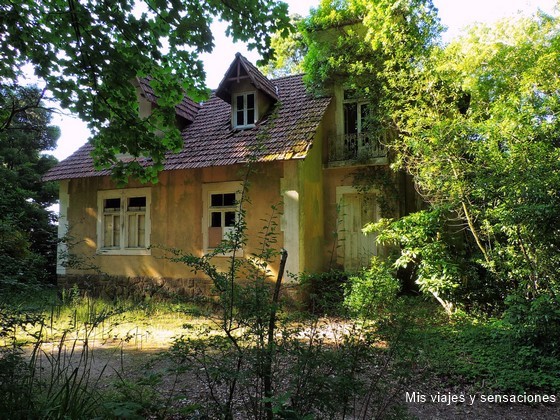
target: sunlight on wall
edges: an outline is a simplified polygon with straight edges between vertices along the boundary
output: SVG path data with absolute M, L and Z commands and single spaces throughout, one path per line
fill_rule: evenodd
M 90 248 L 94 249 L 94 251 L 97 247 L 95 240 L 87 237 L 84 240 L 85 244 Z

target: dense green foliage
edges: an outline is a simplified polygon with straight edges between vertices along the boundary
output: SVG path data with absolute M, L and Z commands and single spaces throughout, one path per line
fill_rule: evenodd
M 56 163 L 56 159 L 40 152 L 54 149 L 59 135 L 59 128 L 50 125 L 51 111 L 45 107 L 41 100 L 43 94 L 36 87 L 0 87 L 0 125 L 5 128 L 0 131 L 0 218 L 0 285 L 53 281 L 56 261 L 56 227 L 54 223 L 54 215 L 47 208 L 56 202 L 57 196 L 56 185 L 52 183 L 42 183 L 41 176 Z
M 324 0 L 305 22 L 300 25 L 308 51 L 303 63 L 308 85 L 319 91 L 331 87 L 333 83 L 343 83 L 344 89 L 353 90 L 357 96 L 372 103 L 372 120 L 370 126 L 379 126 L 384 129 L 391 128 L 390 114 L 395 100 L 402 100 L 407 86 L 414 80 L 413 73 L 436 44 L 441 29 L 437 15 L 437 11 L 430 0 L 409 0 L 396 2 L 388 0 L 370 1 L 360 0 L 340 1 Z
M 385 220 L 365 228 L 366 233 L 376 231 L 380 242 L 401 249 L 394 261 L 396 266 L 413 270 L 422 291 L 434 295 L 450 314 L 458 307 L 491 313 L 514 309 L 513 302 L 531 308 L 533 298 L 544 295 L 551 308 L 558 307 L 558 277 L 560 265 L 559 220 L 560 161 L 559 86 L 557 70 L 560 63 L 559 18 L 541 15 L 502 22 L 493 27 L 479 26 L 449 45 L 438 45 L 439 23 L 431 1 L 375 2 L 325 0 L 304 22 L 302 29 L 308 52 L 304 60 L 308 85 L 320 91 L 338 84 L 358 98 L 370 101 L 373 105 L 368 125 L 391 150 L 392 169 L 408 171 L 429 208 L 395 221 Z
M 376 257 L 374 257 L 369 268 L 364 270 L 349 277 L 346 287 L 344 304 L 349 310 L 351 315 L 355 317 L 362 317 L 370 319 L 380 320 L 384 318 L 390 310 L 394 309 L 399 291 L 401 287 L 392 269 L 388 263 Z
M 476 320 L 466 316 L 456 316 L 454 322 L 450 322 L 431 305 L 423 304 L 409 300 L 407 306 L 413 315 L 413 321 L 402 337 L 401 350 L 413 352 L 416 361 L 427 368 L 428 377 L 436 379 L 439 388 L 451 387 L 463 390 L 469 389 L 474 393 L 532 393 L 557 394 L 560 389 L 559 375 L 560 365 L 557 357 L 547 353 L 542 353 L 528 342 L 521 345 L 509 323 L 497 320 Z
M 415 102 L 405 109 L 394 110 L 394 119 L 401 135 L 392 145 L 398 156 L 398 164 L 413 174 L 420 191 L 433 209 L 446 213 L 446 223 L 438 226 L 426 220 L 442 236 L 449 230 L 467 231 L 462 251 L 471 270 L 474 264 L 502 289 L 496 303 L 511 293 L 519 293 L 529 299 L 544 293 L 556 300 L 560 247 L 558 231 L 559 222 L 560 152 L 558 141 L 560 137 L 558 83 L 557 72 L 560 56 L 559 19 L 541 15 L 533 18 L 501 23 L 493 28 L 485 27 L 474 28 L 469 35 L 434 53 L 427 67 L 419 70 L 419 82 L 410 93 Z M 459 288 L 466 283 L 462 277 L 469 273 L 459 270 L 445 282 L 450 286 Z M 424 248 L 416 254 L 429 258 Z M 448 262 L 458 264 L 457 259 L 448 257 Z
M 342 304 L 344 300 L 344 288 L 348 281 L 349 274 L 341 270 L 333 269 L 328 271 L 316 273 L 301 273 L 298 278 L 298 285 L 302 290 L 307 309 L 311 314 L 333 316 L 340 315 L 339 311 L 343 308 Z
M 210 29 L 211 22 L 217 18 L 229 23 L 227 31 L 234 39 L 248 42 L 249 48 L 254 48 L 266 59 L 270 54 L 270 33 L 288 27 L 287 5 L 273 0 L 254 0 L 124 1 L 27 0 L 15 2 L 3 2 L 0 6 L 0 50 L 3 65 L 0 71 L 0 83 L 15 79 L 21 73 L 23 64 L 31 63 L 36 75 L 45 81 L 48 89 L 63 108 L 71 110 L 87 123 L 92 132 L 96 165 L 104 167 L 119 163 L 115 153 L 129 153 L 135 156 L 149 156 L 153 161 L 153 167 L 143 171 L 137 164 L 117 165 L 115 174 L 133 174 L 144 180 L 154 180 L 166 151 L 179 149 L 182 145 L 180 134 L 175 125 L 174 107 L 186 93 L 197 99 L 205 97 L 204 74 L 199 54 L 212 51 L 214 39 Z M 153 76 L 152 88 L 158 97 L 157 107 L 148 119 L 139 119 L 136 94 L 131 82 L 135 77 Z
M 276 78 L 289 75 L 303 73 L 303 60 L 307 52 L 307 45 L 304 41 L 302 32 L 294 29 L 288 34 L 281 32 L 276 32 L 271 35 L 271 46 L 274 51 L 274 56 L 265 66 L 261 66 L 260 69 L 267 78 Z M 303 18 L 297 14 L 291 17 L 291 24 L 296 28 L 302 24 Z

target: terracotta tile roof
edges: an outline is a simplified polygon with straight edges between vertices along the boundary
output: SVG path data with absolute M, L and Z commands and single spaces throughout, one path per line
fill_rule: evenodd
M 64 179 L 79 178 L 110 175 L 110 170 L 97 171 L 94 167 L 91 155 L 93 148 L 90 143 L 86 143 L 70 156 L 59 163 L 48 171 L 43 177 L 44 181 L 60 180 Z
M 258 122 L 254 128 L 243 130 L 236 130 L 231 128 L 231 105 L 214 95 L 200 108 L 193 123 L 183 130 L 184 146 L 183 150 L 176 154 L 169 153 L 163 170 L 170 170 L 229 165 L 246 162 L 250 160 L 265 161 L 297 159 L 304 158 L 312 145 L 312 141 L 318 127 L 331 100 L 329 97 L 317 98 L 307 93 L 301 75 L 295 75 L 273 80 L 274 90 L 278 92 L 278 101 L 273 107 L 273 111 Z M 68 158 L 61 162 L 44 176 L 45 181 L 108 175 L 110 170 L 95 171 L 90 155 L 92 148 L 91 144 L 86 144 Z M 142 164 L 149 164 L 149 159 L 141 159 Z
M 201 106 L 185 95 L 182 100 L 175 108 L 177 115 L 183 118 L 189 122 L 193 122 Z M 137 78 L 138 83 L 141 90 L 146 99 L 151 102 L 155 104 L 157 103 L 157 97 L 154 93 L 153 89 L 150 85 L 151 77 L 147 77 L 145 78 Z

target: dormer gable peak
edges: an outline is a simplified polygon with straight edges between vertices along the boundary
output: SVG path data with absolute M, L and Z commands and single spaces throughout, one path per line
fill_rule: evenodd
M 216 91 L 216 96 L 220 98 L 226 102 L 231 104 L 232 100 L 232 85 L 236 83 L 238 84 L 248 80 L 256 89 L 264 93 L 274 102 L 278 101 L 278 96 L 276 87 L 273 82 L 268 79 L 248 60 L 241 54 L 237 52 L 233 61 L 226 72 L 225 75 Z

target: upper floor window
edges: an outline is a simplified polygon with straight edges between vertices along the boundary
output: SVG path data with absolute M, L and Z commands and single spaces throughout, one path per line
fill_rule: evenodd
M 367 128 L 369 112 L 369 107 L 368 103 L 354 99 L 351 99 L 351 91 L 344 91 L 344 98 L 343 108 L 344 116 L 344 135 L 354 135 L 366 132 Z
M 385 158 L 387 154 L 387 150 L 381 141 L 379 128 L 373 120 L 372 115 L 373 105 L 362 98 L 354 91 L 350 90 L 345 90 L 342 98 L 339 98 L 340 110 L 337 114 L 337 125 L 336 135 L 329 137 L 329 162 L 340 164 L 340 162 L 347 162 L 353 164 L 361 164 L 372 159 Z
M 254 92 L 249 93 L 243 93 L 234 95 L 234 99 L 233 104 L 234 104 L 233 115 L 233 126 L 236 128 L 245 128 L 254 126 L 256 119 L 257 112 L 256 111 L 256 96 Z
M 99 191 L 98 196 L 98 206 L 99 210 L 98 225 L 98 250 L 103 253 L 124 254 L 149 254 L 150 222 L 150 190 L 142 187 L 141 189 L 130 189 L 107 191 Z

